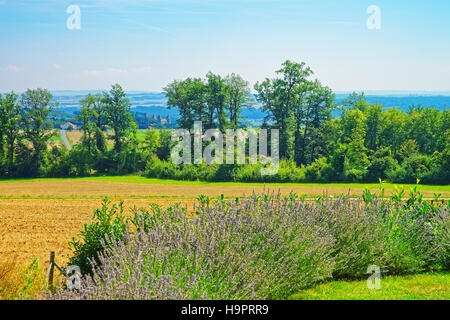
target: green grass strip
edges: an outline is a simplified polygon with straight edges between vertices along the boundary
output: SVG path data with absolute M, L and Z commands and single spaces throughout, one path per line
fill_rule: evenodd
M 126 176 L 101 176 L 78 178 L 46 178 L 24 179 L 14 179 L 0 180 L 0 183 L 23 182 L 54 181 L 97 181 L 121 183 L 160 185 L 176 185 L 199 186 L 239 186 L 246 187 L 250 186 L 257 187 L 263 187 L 265 183 L 251 183 L 229 182 L 214 182 L 192 181 L 185 181 L 147 178 L 142 176 L 132 175 L 128 175 Z M 318 188 L 335 188 L 358 189 L 363 189 L 366 187 L 372 190 L 376 190 L 379 189 L 379 184 L 373 183 L 363 184 L 365 183 L 266 183 L 264 186 L 273 188 L 280 187 L 295 187 Z M 419 185 L 419 191 L 445 192 L 450 192 L 450 185 Z M 403 187 L 407 192 L 416 185 L 410 184 L 397 184 L 383 183 L 385 190 L 395 190 L 396 187 L 400 189 Z
M 305 290 L 290 297 L 291 300 L 450 300 L 450 273 L 437 273 L 435 274 L 429 274 L 387 277 L 381 278 L 381 288 L 378 290 L 368 288 L 367 281 L 351 281 L 353 282 L 340 281 L 323 284 L 313 288 Z

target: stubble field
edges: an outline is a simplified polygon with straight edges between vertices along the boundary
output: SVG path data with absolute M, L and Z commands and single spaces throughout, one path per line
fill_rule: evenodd
M 95 209 L 101 207 L 102 200 L 87 199 L 71 200 L 45 199 L 1 199 L 0 204 L 0 240 L 0 260 L 15 260 L 18 265 L 26 266 L 36 258 L 41 266 L 45 266 L 48 262 L 50 251 L 55 251 L 58 263 L 62 264 L 66 263 L 71 254 L 68 243 L 71 239 L 79 233 L 83 225 L 89 221 L 89 217 Z M 171 199 L 133 199 L 123 201 L 128 214 L 135 207 L 146 207 L 150 202 L 157 203 L 165 208 L 175 201 Z M 186 205 L 190 205 L 193 201 L 185 200 Z
M 362 195 L 363 185 L 269 185 L 221 183 L 217 184 L 160 181 L 136 177 L 113 177 L 94 179 L 55 179 L 0 182 L 0 261 L 14 260 L 20 265 L 26 265 L 36 258 L 43 269 L 48 262 L 50 251 L 55 251 L 58 264 L 66 263 L 71 253 L 67 242 L 79 233 L 84 223 L 87 223 L 94 210 L 101 206 L 102 199 L 106 196 L 116 203 L 122 199 L 127 213 L 136 206 L 142 208 L 153 202 L 165 207 L 180 202 L 183 206 L 192 207 L 197 196 L 202 194 L 211 197 L 216 197 L 222 194 L 226 197 L 233 197 L 251 194 L 253 191 L 262 192 L 265 188 L 287 194 L 291 192 L 316 196 L 324 194 L 335 195 L 341 194 Z M 437 191 L 446 197 L 450 196 L 449 187 L 436 187 Z M 425 196 L 432 197 L 434 192 L 430 188 L 424 187 L 423 192 Z M 391 194 L 393 190 L 387 190 L 385 194 Z

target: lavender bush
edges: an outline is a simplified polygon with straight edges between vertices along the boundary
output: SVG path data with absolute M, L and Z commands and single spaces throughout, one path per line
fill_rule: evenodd
M 220 200 L 213 203 L 202 197 L 200 205 L 190 214 L 178 206 L 151 214 L 143 210 L 137 212 L 133 220 L 137 228 L 129 227 L 120 241 L 118 237 L 107 237 L 103 244 L 104 250 L 97 259 L 92 259 L 94 274 L 83 276 L 81 289 L 73 291 L 60 288 L 44 297 L 51 299 L 270 299 L 285 298 L 293 293 L 317 283 L 338 277 L 357 277 L 365 274 L 368 266 L 376 263 L 391 273 L 418 272 L 430 269 L 448 268 L 449 254 L 449 206 L 440 206 L 429 215 L 417 217 L 414 207 L 410 210 L 398 205 L 375 199 L 368 203 L 361 200 L 352 200 L 344 197 L 336 199 L 327 198 L 311 203 L 295 195 L 284 198 L 273 194 L 254 195 L 250 197 L 231 201 Z

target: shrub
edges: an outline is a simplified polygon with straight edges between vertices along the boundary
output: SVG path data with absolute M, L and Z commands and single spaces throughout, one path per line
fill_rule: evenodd
M 264 166 L 260 163 L 259 163 L 255 165 L 248 165 L 238 166 L 235 171 L 234 174 L 234 180 L 237 182 L 261 182 L 262 180 L 261 173 L 260 175 L 262 167 Z
M 431 164 L 431 160 L 429 156 L 417 154 L 413 154 L 402 163 L 401 167 L 388 172 L 387 177 L 388 175 L 389 180 L 395 183 L 415 183 L 416 179 L 421 179 L 423 176 L 428 174 L 430 169 Z
M 334 170 L 332 166 L 328 163 L 327 158 L 323 157 L 317 159 L 310 165 L 306 168 L 305 175 L 306 181 L 311 182 L 326 182 L 331 181 L 334 174 Z
M 148 161 L 146 169 L 146 176 L 150 178 L 165 178 L 179 180 L 188 180 L 193 181 L 197 180 L 213 182 L 222 181 L 247 182 L 305 182 L 305 172 L 304 168 L 298 168 L 293 161 L 287 160 L 280 160 L 279 169 L 277 173 L 273 175 L 261 176 L 261 169 L 265 167 L 260 163 L 253 165 L 248 164 L 244 165 L 240 165 L 234 164 L 230 165 L 224 164 L 220 165 L 216 164 L 207 165 L 206 163 L 198 164 L 183 164 L 178 166 L 170 162 L 162 161 L 155 157 Z
M 106 197 L 102 204 L 102 208 L 95 211 L 91 218 L 91 222 L 84 225 L 78 240 L 74 238 L 72 240 L 69 244 L 73 250 L 74 254 L 70 260 L 70 264 L 79 266 L 82 273 L 92 273 L 92 261 L 98 261 L 98 253 L 104 249 L 102 243 L 105 238 L 118 240 L 123 238 L 123 236 L 127 228 L 125 216 L 123 214 L 123 204 L 121 201 L 119 205 L 113 204 Z
M 330 277 L 334 265 L 329 255 L 333 244 L 333 239 L 326 229 L 314 222 L 318 211 L 312 213 L 302 204 L 283 201 L 280 207 L 266 195 L 226 203 L 220 202 L 213 206 L 198 208 L 195 217 L 191 218 L 182 210 L 177 209 L 154 218 L 152 228 L 147 232 L 140 232 L 134 236 L 126 235 L 126 241 L 109 240 L 105 244 L 106 251 L 100 257 L 101 264 L 95 270 L 94 275 L 85 277 L 82 290 L 78 293 L 60 290 L 55 297 L 103 298 L 132 299 L 249 299 L 286 297 L 299 289 Z
M 95 266 L 92 275 L 83 276 L 82 287 L 79 291 L 58 290 L 55 294 L 47 294 L 45 298 L 60 299 L 272 299 L 284 298 L 301 289 L 332 278 L 355 278 L 365 274 L 368 266 L 376 263 L 391 274 L 418 272 L 449 268 L 449 207 L 446 201 L 425 202 L 416 190 L 412 190 L 408 202 L 389 202 L 372 197 L 366 197 L 362 200 L 322 198 L 314 202 L 306 202 L 305 198 L 292 194 L 287 197 L 265 194 L 227 201 L 222 198 L 213 203 L 207 198 L 201 196 L 199 205 L 190 214 L 179 206 L 163 211 L 157 208 L 150 213 L 144 210 L 136 213 L 134 219 L 135 231 L 127 227 L 121 237 L 107 235 L 102 237 L 103 250 L 93 262 Z
M 305 182 L 305 169 L 297 167 L 294 161 L 281 159 L 279 165 L 279 169 L 277 174 L 270 176 L 262 177 L 260 182 L 289 182 L 296 183 Z
M 367 174 L 367 170 L 360 168 L 353 168 L 345 171 L 345 180 L 349 182 L 361 182 Z
M 435 152 L 431 159 L 431 166 L 430 171 L 422 174 L 420 178 L 425 184 L 439 184 L 446 185 L 450 180 L 450 150 L 446 149 L 441 153 Z
M 373 155 L 368 159 L 370 159 L 370 163 L 367 174 L 366 179 L 369 181 L 375 181 L 378 179 L 387 179 L 387 172 L 394 170 L 398 165 L 395 159 L 391 157 L 390 153 L 388 149 L 383 149 L 378 151 Z
M 152 157 L 148 162 L 146 168 L 146 176 L 150 178 L 175 178 L 175 176 L 176 166 L 171 162 L 163 161 L 156 157 Z

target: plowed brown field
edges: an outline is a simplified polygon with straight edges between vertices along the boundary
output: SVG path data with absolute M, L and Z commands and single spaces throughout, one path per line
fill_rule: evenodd
M 64 264 L 70 256 L 68 242 L 79 233 L 83 224 L 89 222 L 89 217 L 95 209 L 101 207 L 101 200 L 78 200 L 22 199 L 18 200 L 2 199 L 0 203 L 0 247 L 0 260 L 16 259 L 19 265 L 29 264 L 36 257 L 41 267 L 45 266 L 48 262 L 50 251 L 55 251 L 58 263 Z M 164 207 L 176 202 L 172 199 L 148 199 L 134 200 L 125 200 L 125 204 L 129 213 L 134 206 L 145 207 L 150 203 L 157 203 Z M 184 200 L 185 205 L 192 205 L 194 200 Z
M 244 194 L 251 194 L 253 191 L 260 192 L 264 191 L 264 186 L 228 185 L 226 186 L 202 185 L 147 184 L 110 182 L 102 181 L 68 180 L 50 180 L 46 181 L 15 182 L 0 183 L 0 196 L 24 198 L 22 197 L 48 197 L 97 198 L 102 196 L 117 197 L 124 199 L 128 198 L 147 197 L 165 197 L 192 198 L 201 194 L 209 196 L 219 196 L 223 194 L 226 196 L 241 196 Z M 331 195 L 344 194 L 361 195 L 364 189 L 360 188 L 348 187 L 343 186 L 337 187 L 336 186 L 330 187 L 326 185 L 313 187 L 305 185 L 301 186 L 281 186 L 275 188 L 271 186 L 271 190 L 276 191 L 280 190 L 282 194 L 288 194 L 292 191 L 299 194 L 320 195 L 327 193 Z M 423 191 L 424 196 L 429 197 L 433 197 L 433 192 L 429 191 Z M 442 196 L 450 196 L 449 192 L 443 192 Z M 393 192 L 387 190 L 385 195 L 389 195 Z
M 115 200 L 125 200 L 125 206 L 130 209 L 135 206 L 144 207 L 151 203 L 158 203 L 164 207 L 179 202 L 191 208 L 195 197 L 201 194 L 213 197 L 223 194 L 228 197 L 264 191 L 264 187 L 258 186 L 232 185 L 225 186 L 201 185 L 142 184 L 134 183 L 124 183 L 100 181 L 70 180 L 50 180 L 46 181 L 13 182 L 0 183 L 0 261 L 16 258 L 19 264 L 28 264 L 36 257 L 42 267 L 46 265 L 50 251 L 57 251 L 57 263 L 64 264 L 69 257 L 70 253 L 68 242 L 79 233 L 83 224 L 88 222 L 93 211 L 101 206 L 101 200 L 105 195 Z M 325 185 L 323 187 L 293 186 L 282 186 L 278 189 L 284 194 L 294 191 L 299 194 L 310 194 L 317 195 L 325 193 L 334 194 L 346 194 L 350 191 L 345 186 L 329 188 Z M 350 193 L 354 195 L 361 195 L 362 189 L 354 188 Z M 425 192 L 424 196 L 433 196 L 432 192 Z

